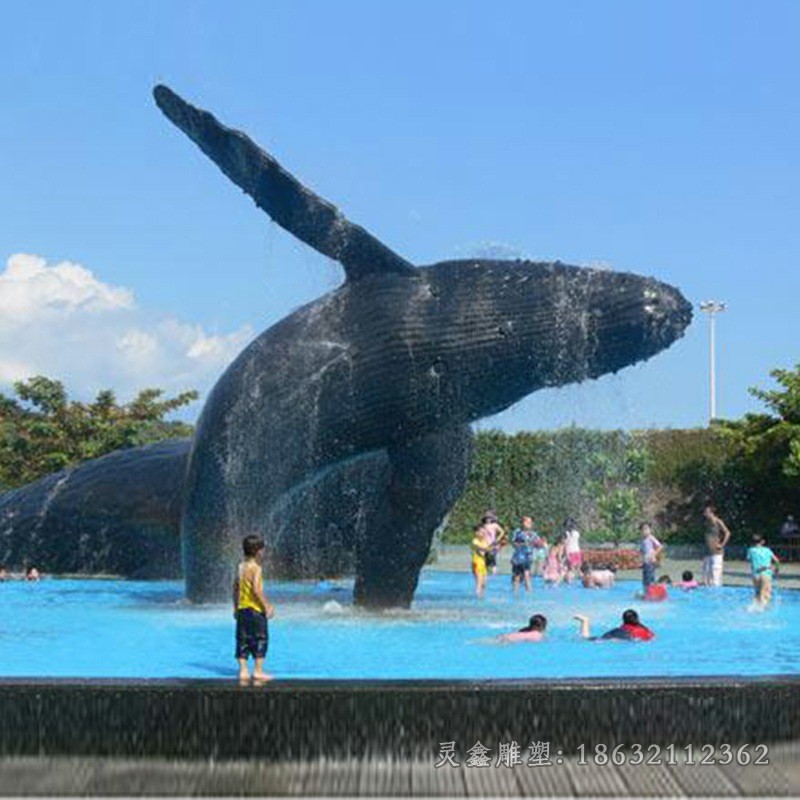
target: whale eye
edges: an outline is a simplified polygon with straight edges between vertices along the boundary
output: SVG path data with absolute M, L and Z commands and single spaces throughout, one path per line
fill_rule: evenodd
M 498 326 L 497 331 L 500 336 L 505 337 L 512 335 L 513 331 L 513 323 L 510 321 L 505 321 Z

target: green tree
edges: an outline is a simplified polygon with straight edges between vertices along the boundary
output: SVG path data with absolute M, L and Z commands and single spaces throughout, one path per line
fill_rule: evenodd
M 164 397 L 161 389 L 144 389 L 128 404 L 118 405 L 114 392 L 102 390 L 90 404 L 69 399 L 62 382 L 41 376 L 14 384 L 15 398 L 0 394 L 0 488 L 13 488 L 37 479 L 45 475 L 109 453 L 115 450 L 133 447 L 166 439 L 191 436 L 192 426 L 182 422 L 164 420 L 167 414 L 196 400 L 198 396 L 197 391 L 188 391 L 171 398 Z
M 792 478 L 800 477 L 800 363 L 793 369 L 773 369 L 770 374 L 780 385 L 780 389 L 765 390 L 755 387 L 749 389 L 750 394 L 762 401 L 772 413 L 764 414 L 748 414 L 740 421 L 732 423 L 723 423 L 724 427 L 738 438 L 739 443 L 752 454 L 766 447 L 777 451 L 781 457 L 782 469 L 785 476 Z
M 718 422 L 719 429 L 736 447 L 740 458 L 747 461 L 753 468 L 762 473 L 773 472 L 776 464 L 784 477 L 793 481 L 800 476 L 800 364 L 793 369 L 774 369 L 769 374 L 780 384 L 778 389 L 762 389 L 751 386 L 749 393 L 767 405 L 768 413 L 749 413 L 739 420 Z
M 739 420 L 718 422 L 715 427 L 727 441 L 731 451 L 727 472 L 739 487 L 738 495 L 743 498 L 747 511 L 742 518 L 742 527 L 754 532 L 768 533 L 776 529 L 786 513 L 796 512 L 800 491 L 800 365 L 790 369 L 774 369 L 769 373 L 779 386 L 771 389 L 749 388 L 750 394 L 763 402 L 767 410 L 760 413 L 749 413 Z

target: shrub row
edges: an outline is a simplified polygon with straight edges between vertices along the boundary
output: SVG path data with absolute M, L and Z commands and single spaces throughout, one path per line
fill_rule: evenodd
M 715 429 L 657 430 L 633 432 L 585 430 L 573 427 L 555 431 L 526 432 L 510 435 L 496 430 L 477 433 L 475 455 L 465 492 L 453 508 L 442 533 L 446 542 L 468 542 L 472 527 L 487 508 L 495 509 L 504 525 L 514 527 L 522 513 L 533 516 L 536 528 L 552 536 L 557 536 L 567 515 L 577 519 L 587 542 L 608 540 L 611 534 L 603 528 L 592 483 L 592 465 L 601 456 L 615 457 L 623 447 L 635 446 L 647 450 L 648 458 L 644 478 L 637 488 L 642 518 L 654 521 L 659 537 L 672 542 L 700 542 L 703 536 L 702 503 L 710 496 L 733 531 L 733 541 L 744 545 L 755 531 L 773 535 L 789 512 L 800 518 L 800 482 L 782 474 L 780 453 L 763 453 L 756 459 L 739 451 L 729 438 Z M 623 541 L 637 539 L 635 523 Z
M 642 559 L 639 551 L 625 548 L 605 549 L 583 549 L 583 561 L 594 568 L 613 568 L 617 570 L 629 570 L 642 569 Z

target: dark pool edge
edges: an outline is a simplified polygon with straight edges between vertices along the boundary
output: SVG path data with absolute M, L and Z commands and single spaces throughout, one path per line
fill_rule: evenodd
M 502 743 L 516 741 L 525 749 L 533 742 L 547 742 L 554 751 L 573 752 L 580 746 L 632 744 L 669 746 L 765 743 L 800 739 L 800 677 L 774 675 L 767 678 L 677 679 L 562 681 L 277 681 L 264 687 L 241 687 L 230 681 L 180 680 L 130 681 L 0 680 L 0 755 L 147 757 L 190 759 L 260 759 L 265 760 L 362 759 L 366 757 L 434 758 L 443 742 L 454 742 L 461 753 L 478 742 L 495 750 Z

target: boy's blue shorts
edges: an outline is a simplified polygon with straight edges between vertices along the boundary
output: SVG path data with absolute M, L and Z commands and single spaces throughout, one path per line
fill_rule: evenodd
M 249 608 L 237 610 L 236 619 L 236 659 L 250 657 L 262 659 L 266 656 L 269 638 L 268 631 L 268 622 L 265 614 Z

